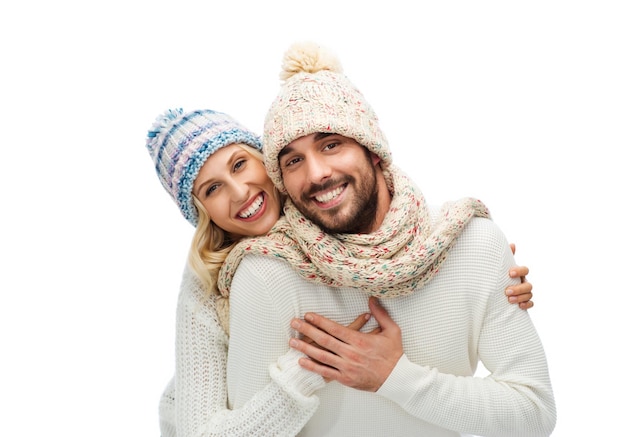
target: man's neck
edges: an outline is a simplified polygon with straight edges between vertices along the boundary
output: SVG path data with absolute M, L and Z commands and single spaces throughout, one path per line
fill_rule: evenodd
M 381 226 L 387 213 L 389 210 L 392 198 L 392 195 L 387 185 L 382 172 L 378 168 L 376 174 L 377 179 L 378 191 L 378 209 L 376 213 L 376 219 L 372 229 L 370 229 L 369 233 L 372 233 L 378 230 Z

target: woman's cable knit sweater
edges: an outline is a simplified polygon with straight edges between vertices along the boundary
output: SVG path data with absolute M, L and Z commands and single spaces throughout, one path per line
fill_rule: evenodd
M 176 361 L 176 375 L 167 386 L 161 398 L 159 409 L 161 437 L 256 436 L 295 436 L 318 408 L 319 400 L 313 393 L 325 385 L 322 378 L 301 368 L 297 362 L 301 354 L 292 350 L 288 351 L 270 367 L 268 383 L 242 407 L 233 410 L 228 404 L 226 371 L 229 343 L 229 339 L 219 321 L 215 303 L 216 295 L 207 296 L 199 281 L 190 268 L 186 268 L 183 275 L 177 310 Z

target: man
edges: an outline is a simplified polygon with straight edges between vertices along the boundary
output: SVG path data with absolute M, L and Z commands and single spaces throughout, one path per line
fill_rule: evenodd
M 272 380 L 305 402 L 317 402 L 317 410 L 299 435 L 452 436 L 467 433 L 482 435 L 549 435 L 555 426 L 556 412 L 545 354 L 528 314 L 505 300 L 501 291 L 515 282 L 508 277 L 508 271 L 515 263 L 503 234 L 494 226 L 484 205 L 471 198 L 447 204 L 433 218 L 418 189 L 392 164 L 391 155 L 375 114 L 362 95 L 342 73 L 336 60 L 312 44 L 296 45 L 286 55 L 283 66 L 284 83 L 266 118 L 264 140 L 265 165 L 278 189 L 288 194 L 284 217 L 266 239 L 250 240 L 233 277 L 230 298 L 230 336 L 228 372 L 229 400 L 233 409 L 243 405 Z M 374 318 L 362 333 L 341 328 L 369 309 Z M 472 376 L 480 360 L 492 374 L 483 379 Z M 514 341 L 506 335 L 512 330 L 525 333 Z M 298 331 L 317 344 L 293 338 Z

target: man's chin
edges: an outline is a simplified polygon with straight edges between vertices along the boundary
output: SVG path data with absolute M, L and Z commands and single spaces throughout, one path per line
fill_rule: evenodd
M 335 218 L 330 220 L 321 220 L 313 221 L 320 229 L 326 233 L 333 234 L 337 234 L 354 233 L 354 227 L 344 222 L 338 222 Z
M 360 233 L 363 226 L 362 221 L 357 219 L 349 220 L 338 220 L 339 213 L 335 209 L 325 210 L 321 210 L 314 205 L 313 208 L 304 208 L 300 205 L 294 203 L 296 207 L 307 219 L 320 228 L 323 232 L 331 234 Z
M 328 233 L 342 233 L 342 228 L 337 222 L 334 218 L 325 217 L 321 217 L 318 215 L 309 214 L 304 211 L 304 216 L 308 218 L 311 222 L 320 228 L 323 232 Z

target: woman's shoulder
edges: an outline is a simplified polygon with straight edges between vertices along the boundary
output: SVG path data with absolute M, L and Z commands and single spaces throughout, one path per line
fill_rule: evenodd
M 216 325 L 220 325 L 220 321 L 218 315 L 218 300 L 220 297 L 213 293 L 209 293 L 203 285 L 201 281 L 188 265 L 183 274 L 180 287 L 178 299 L 178 308 L 177 310 L 179 319 L 189 316 L 195 320 L 200 321 L 205 324 Z

